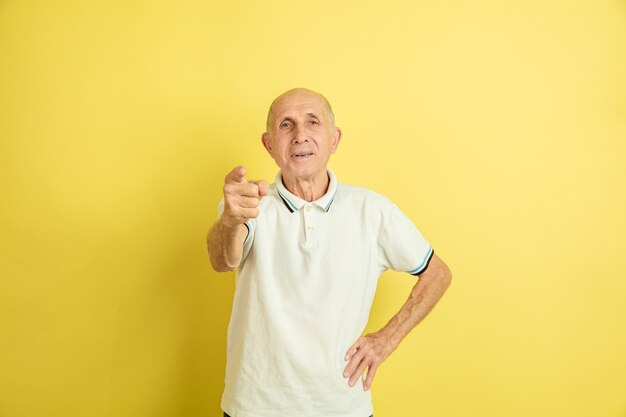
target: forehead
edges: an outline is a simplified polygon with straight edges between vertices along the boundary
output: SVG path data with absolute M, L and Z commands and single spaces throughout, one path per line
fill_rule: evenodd
M 276 118 L 283 117 L 287 117 L 293 115 L 298 115 L 310 113 L 314 113 L 318 116 L 323 116 L 326 112 L 326 106 L 324 100 L 320 97 L 314 94 L 297 92 L 289 94 L 278 99 L 273 106 L 272 112 Z

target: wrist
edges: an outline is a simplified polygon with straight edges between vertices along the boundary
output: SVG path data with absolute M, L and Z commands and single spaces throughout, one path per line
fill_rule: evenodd
M 399 322 L 395 316 L 382 328 L 378 332 L 384 337 L 387 346 L 390 351 L 394 351 L 400 343 L 402 339 L 399 330 Z
M 224 229 L 228 232 L 235 232 L 238 228 L 238 227 L 244 223 L 244 222 L 226 214 L 222 214 L 219 221 L 223 229 Z

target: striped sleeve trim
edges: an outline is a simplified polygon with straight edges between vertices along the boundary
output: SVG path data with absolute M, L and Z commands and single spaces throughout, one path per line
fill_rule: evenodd
M 427 255 L 420 265 L 416 268 L 410 271 L 407 271 L 412 275 L 419 275 L 425 271 L 426 271 L 434 254 L 434 250 L 430 247 Z
M 250 236 L 250 227 L 246 221 L 245 223 L 243 223 L 247 230 L 247 234 L 243 244 L 245 245 L 248 240 Z

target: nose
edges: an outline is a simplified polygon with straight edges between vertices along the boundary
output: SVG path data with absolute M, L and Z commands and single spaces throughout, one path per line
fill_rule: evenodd
M 292 144 L 298 144 L 308 142 L 308 139 L 304 128 L 300 126 L 296 126 L 293 130 Z

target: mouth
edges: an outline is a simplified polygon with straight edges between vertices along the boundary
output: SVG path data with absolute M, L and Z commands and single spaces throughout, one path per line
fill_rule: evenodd
M 313 156 L 314 153 L 310 151 L 301 151 L 303 152 L 298 152 L 290 155 L 291 158 L 298 160 L 306 159 L 312 156 Z

